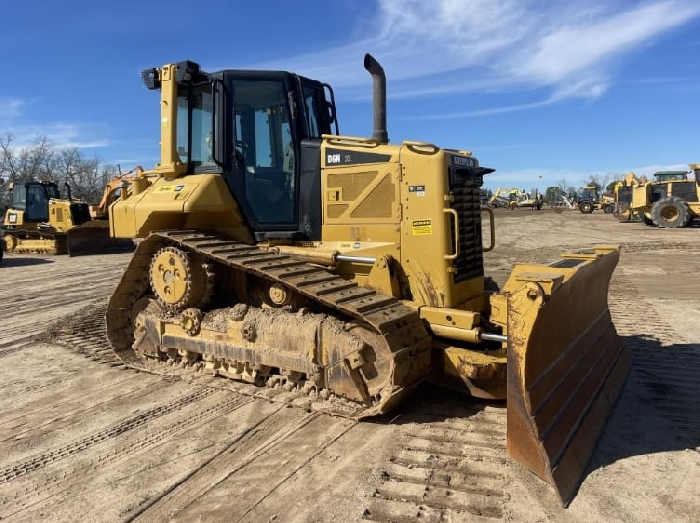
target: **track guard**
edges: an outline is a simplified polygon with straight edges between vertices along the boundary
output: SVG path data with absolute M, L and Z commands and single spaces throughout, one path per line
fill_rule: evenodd
M 510 455 L 541 478 L 554 486 L 562 502 L 566 507 L 576 491 L 594 448 L 621 390 L 631 363 L 631 353 L 623 344 L 613 325 L 607 303 L 608 286 L 619 257 L 619 247 L 596 247 L 593 251 L 564 255 L 561 261 L 548 266 L 517 267 L 506 287 L 520 283 L 519 287 L 508 294 L 507 444 Z

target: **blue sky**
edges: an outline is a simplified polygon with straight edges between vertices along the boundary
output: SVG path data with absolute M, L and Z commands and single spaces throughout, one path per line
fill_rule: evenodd
M 357 136 L 372 135 L 371 79 L 361 65 L 365 51 L 372 53 L 385 68 L 388 80 L 388 130 L 392 144 L 407 139 L 431 142 L 442 146 L 472 150 L 482 163 L 498 169 L 485 180 L 488 188 L 515 186 L 544 188 L 565 179 L 568 185 L 580 185 L 591 174 L 636 172 L 643 175 L 665 168 L 686 168 L 688 163 L 700 162 L 698 119 L 700 104 L 700 3 L 696 0 L 572 0 L 557 2 L 542 0 L 310 0 L 304 2 L 207 0 L 193 1 L 170 0 L 103 2 L 76 0 L 3 0 L 0 45 L 4 51 L 0 85 L 0 134 L 12 133 L 18 146 L 29 144 L 39 134 L 48 136 L 56 146 L 76 146 L 108 163 L 119 163 L 124 170 L 139 164 L 149 168 L 158 160 L 159 120 L 158 95 L 142 87 L 140 70 L 186 59 L 197 61 L 208 71 L 226 68 L 288 69 L 332 84 L 336 90 L 341 133 Z

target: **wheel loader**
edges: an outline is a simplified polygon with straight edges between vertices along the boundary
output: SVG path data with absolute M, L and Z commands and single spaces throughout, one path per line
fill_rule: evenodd
M 390 145 L 386 125 L 386 77 L 378 62 L 369 54 L 363 59 L 374 85 L 374 128 L 371 138 L 340 135 L 334 93 L 328 84 L 284 71 L 223 70 L 209 74 L 189 60 L 143 71 L 145 87 L 160 92 L 161 160 L 153 169 L 139 173 L 108 211 L 112 237 L 142 239 L 108 303 L 106 315 L 107 336 L 113 349 L 126 364 L 145 369 L 164 363 L 234 379 L 249 387 L 282 387 L 294 398 L 306 394 L 318 398 L 313 407 L 328 413 L 358 419 L 387 413 L 426 380 L 481 398 L 507 401 L 507 450 L 517 461 L 554 486 L 564 504 L 571 499 L 627 374 L 631 357 L 615 330 L 607 305 L 608 285 L 619 256 L 619 246 L 602 245 L 566 253 L 550 264 L 518 264 L 500 290 L 484 273 L 483 253 L 494 247 L 493 213 L 479 204 L 483 177 L 492 171 L 467 150 L 448 149 L 415 140 Z
M 107 220 L 92 220 L 87 203 L 72 197 L 70 186 L 65 183 L 66 199 L 62 199 L 57 183 L 47 181 L 31 181 L 11 184 L 13 199 L 5 214 L 3 224 L 5 231 L 4 243 L 7 252 L 22 253 L 41 253 L 74 255 L 133 250 L 133 241 L 110 238 Z
M 652 181 L 641 180 L 636 178 L 633 173 L 628 174 L 623 182 L 619 182 L 616 188 L 617 199 L 620 206 L 619 221 L 631 221 L 635 215 L 647 225 L 665 228 L 678 228 L 687 226 L 692 220 L 700 216 L 700 164 L 689 164 L 690 171 L 661 171 L 654 174 Z M 693 171 L 695 179 L 689 179 L 688 173 Z

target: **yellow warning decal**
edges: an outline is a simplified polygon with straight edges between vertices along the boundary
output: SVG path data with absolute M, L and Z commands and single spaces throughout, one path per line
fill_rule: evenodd
M 412 236 L 428 235 L 432 235 L 432 225 L 431 220 L 414 220 L 412 223 Z

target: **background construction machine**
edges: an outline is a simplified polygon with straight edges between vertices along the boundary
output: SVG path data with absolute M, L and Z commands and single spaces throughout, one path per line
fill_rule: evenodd
M 662 171 L 653 174 L 653 180 L 648 181 L 644 178 L 637 178 L 633 173 L 629 173 L 624 180 L 618 183 L 615 188 L 616 200 L 618 209 L 616 213 L 621 222 L 631 221 L 636 217 L 645 224 L 665 228 L 676 228 L 688 226 L 694 218 L 700 216 L 700 164 L 689 164 L 690 171 Z M 689 179 L 690 172 L 694 173 L 694 179 Z
M 161 360 L 250 383 L 247 387 L 283 385 L 292 404 L 297 393 L 316 397 L 315 409 L 356 419 L 386 413 L 425 379 L 480 397 L 507 400 L 508 450 L 514 458 L 554 486 L 564 502 L 571 498 L 628 371 L 631 356 L 614 330 L 607 304 L 607 287 L 620 253 L 615 245 L 570 252 L 549 265 L 517 265 L 500 292 L 484 274 L 483 251 L 493 248 L 494 229 L 491 211 L 479 206 L 483 176 L 491 172 L 469 152 L 412 141 L 390 146 L 386 129 L 386 81 L 381 66 L 368 54 L 363 62 L 374 82 L 374 130 L 371 139 L 339 135 L 333 91 L 329 85 L 288 72 L 228 70 L 208 74 L 189 61 L 146 70 L 142 77 L 148 89 L 161 91 L 161 161 L 154 169 L 139 173 L 109 210 L 112 236 L 143 239 L 108 303 L 106 319 L 109 344 L 126 364 L 147 368 Z M 489 215 L 490 245 L 482 246 L 482 213 Z
M 105 186 L 99 204 L 89 206 L 90 215 L 93 220 L 107 220 L 109 206 L 120 197 L 122 191 L 128 190 L 130 183 L 139 173 L 144 171 L 139 165 L 132 170 L 123 173 L 109 180 Z
M 613 213 L 615 201 L 614 196 L 604 195 L 599 192 L 598 186 L 594 185 L 589 185 L 580 188 L 577 192 L 577 205 L 580 212 L 588 215 L 597 209 L 601 209 L 606 213 Z
M 575 209 L 574 200 L 561 187 L 551 186 L 546 189 L 544 199 L 549 205 L 555 208 L 557 207 L 561 208 L 565 207 L 569 209 Z
M 110 238 L 107 220 L 91 220 L 88 204 L 72 197 L 69 184 L 65 184 L 66 198 L 62 199 L 57 183 L 43 181 L 36 182 L 15 183 L 11 187 L 13 199 L 5 214 L 3 225 L 5 230 L 4 243 L 7 252 L 22 253 L 43 253 L 75 255 L 119 251 L 133 249 L 133 242 Z
M 517 188 L 498 188 L 487 202 L 485 206 L 491 208 L 505 207 L 511 210 L 520 207 L 534 207 L 541 206 L 541 201 L 537 197 L 537 190 L 533 189 L 530 193 Z
M 516 188 L 502 188 L 498 187 L 493 193 L 485 205 L 490 208 L 510 207 L 511 203 L 522 197 L 523 199 L 525 196 L 521 190 Z

